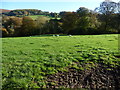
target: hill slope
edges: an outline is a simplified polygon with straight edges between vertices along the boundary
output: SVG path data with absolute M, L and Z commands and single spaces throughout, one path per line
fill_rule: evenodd
M 0 13 L 4 13 L 12 11 L 13 10 L 1 9 L 0 8 Z

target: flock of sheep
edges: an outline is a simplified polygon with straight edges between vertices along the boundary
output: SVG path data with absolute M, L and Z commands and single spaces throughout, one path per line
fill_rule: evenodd
M 53 37 L 59 37 L 61 35 L 53 35 Z M 70 37 L 73 35 L 68 35 Z M 28 36 L 31 37 L 33 36 Z
M 53 35 L 53 37 L 59 37 L 61 35 Z M 70 37 L 73 35 L 68 35 Z

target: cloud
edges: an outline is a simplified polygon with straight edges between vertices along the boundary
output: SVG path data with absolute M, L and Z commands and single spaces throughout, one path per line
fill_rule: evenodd
M 0 0 L 3 2 L 87 2 L 85 3 L 94 2 L 101 2 L 105 0 Z M 113 0 L 111 1 L 118 2 L 119 2 L 119 0 Z

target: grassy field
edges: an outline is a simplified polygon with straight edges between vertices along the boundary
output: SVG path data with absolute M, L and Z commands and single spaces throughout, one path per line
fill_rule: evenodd
M 61 36 L 57 37 L 49 36 L 45 37 L 47 36 L 40 37 L 42 36 L 36 37 L 25 37 L 7 38 L 3 38 L 2 41 L 2 50 L 3 74 L 3 80 L 2 78 L 3 83 L 3 87 L 7 88 L 10 87 L 28 87 L 33 88 L 46 87 L 46 75 L 52 74 L 56 73 L 60 71 L 66 71 L 65 67 L 75 67 L 73 68 L 84 70 L 84 67 L 79 66 L 75 63 L 74 62 L 86 63 L 90 63 L 94 66 L 95 63 L 100 63 L 100 62 L 111 65 L 112 67 L 116 66 L 120 64 L 120 60 L 116 57 L 118 52 L 118 35 L 112 34 L 108 35 L 81 35 L 69 37 L 70 36 Z
M 30 15 L 32 16 L 28 16 L 35 20 L 36 19 L 40 16 L 44 16 L 49 18 L 52 19 L 56 19 L 53 17 L 51 17 L 43 15 Z M 56 18 L 59 19 L 61 18 Z

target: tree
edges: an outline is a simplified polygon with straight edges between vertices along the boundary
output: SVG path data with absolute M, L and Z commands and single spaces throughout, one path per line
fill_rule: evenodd
M 2 37 L 4 37 L 8 36 L 9 32 L 5 29 L 7 28 L 2 28 Z
M 89 19 L 90 21 L 89 16 L 89 9 L 82 7 L 80 7 L 77 11 L 78 16 L 77 23 L 77 30 L 78 34 L 87 34 L 87 31 L 89 27 Z
M 61 20 L 63 24 L 62 23 L 63 32 L 66 34 L 71 34 L 75 32 L 77 20 L 78 18 L 77 14 L 74 12 L 67 12 L 63 14 Z
M 117 8 L 118 12 L 117 17 L 118 15 L 118 20 L 117 18 L 118 24 L 118 32 L 120 35 L 120 1 L 119 1 L 117 6 L 119 6 Z
M 54 34 L 62 33 L 61 25 L 61 21 L 57 19 L 52 19 L 47 23 L 46 24 L 44 28 L 44 32 L 45 31 L 47 32 L 45 33 Z
M 80 7 L 77 11 L 77 13 L 78 13 L 80 17 L 85 16 L 87 16 L 89 13 L 89 9 L 88 9 L 84 7 Z
M 43 32 L 43 28 L 50 19 L 51 18 L 49 18 L 45 16 L 39 16 L 36 20 L 36 34 L 42 34 L 42 33 L 46 31 L 44 30 Z
M 100 32 L 98 30 L 101 24 L 101 22 L 99 22 L 97 17 L 97 13 L 93 12 L 95 11 L 90 11 L 89 15 L 88 16 L 88 21 L 87 30 L 87 34 L 98 34 Z
M 35 21 L 31 18 L 26 16 L 22 18 L 24 19 L 22 21 L 21 32 L 24 37 L 25 36 L 33 35 L 33 34 L 35 30 L 36 26 Z
M 21 27 L 22 23 L 22 19 L 18 17 L 12 16 L 10 17 L 6 16 L 8 17 L 3 17 L 2 22 L 3 27 L 6 29 L 9 34 L 9 36 L 14 36 L 17 31 L 17 29 Z
M 100 27 L 104 27 L 105 32 L 108 32 L 110 28 L 110 22 L 112 22 L 112 18 L 111 20 L 112 15 L 116 13 L 118 8 L 117 7 L 118 4 L 115 2 L 108 0 L 106 0 L 100 4 L 100 7 L 96 8 L 95 11 L 99 12 L 100 16 L 99 18 L 102 23 L 102 26 Z

